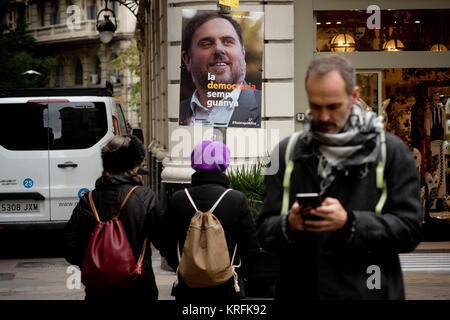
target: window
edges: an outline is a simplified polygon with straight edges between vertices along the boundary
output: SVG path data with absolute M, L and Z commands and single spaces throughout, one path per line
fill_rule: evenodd
M 120 132 L 122 134 L 129 133 L 126 124 L 127 122 L 123 113 L 123 112 L 122 108 L 120 104 L 116 104 L 114 108 L 115 110 L 115 114 L 117 114 L 119 118 Z
M 96 20 L 97 16 L 97 8 L 95 0 L 94 1 L 90 0 L 92 1 L 88 1 L 87 6 L 87 19 L 90 20 Z
M 50 24 L 52 25 L 59 24 L 60 22 L 60 20 L 59 7 L 57 2 L 53 2 L 51 6 L 50 19 Z
M 56 76 L 55 87 L 63 87 L 64 85 L 64 67 L 62 63 L 60 63 L 56 71 Z
M 107 132 L 107 125 L 106 108 L 104 102 L 73 102 L 71 103 L 49 103 L 47 104 L 41 103 L 0 104 L 0 109 L 4 117 L 1 117 L 0 124 L 0 145 L 9 150 L 45 150 L 82 149 L 91 147 L 101 139 Z
M 107 125 L 106 108 L 104 102 L 73 102 L 71 103 L 51 103 L 49 109 L 49 120 L 50 126 L 54 133 L 54 139 L 50 144 L 50 150 L 75 149 L 82 149 L 91 147 L 101 139 L 107 132 Z
M 11 150 L 48 150 L 48 140 L 52 130 L 48 126 L 48 106 L 43 104 L 25 103 L 21 104 L 0 104 L 0 110 L 2 114 L 0 118 L 0 145 L 5 148 Z
M 380 10 L 380 29 L 369 29 L 367 23 L 370 16 L 365 10 L 327 11 L 316 11 L 316 18 L 316 41 L 317 51 L 335 51 L 340 52 L 363 51 L 442 51 L 449 49 L 450 30 L 448 22 L 450 18 L 450 9 L 445 9 L 434 10 Z
M 43 2 L 38 4 L 38 10 L 40 22 L 40 26 L 45 26 L 45 3 Z
M 78 59 L 76 63 L 75 70 L 75 84 L 78 85 L 82 85 L 83 83 L 83 71 L 81 61 Z
M 109 75 L 109 80 L 112 84 L 116 84 L 120 83 L 121 74 L 119 69 L 112 67 L 110 72 Z M 110 65 L 113 65 L 111 64 L 113 60 L 117 59 L 117 55 L 113 54 L 110 61 Z
M 100 84 L 101 82 L 101 64 L 99 59 L 97 57 L 95 65 L 95 71 L 97 76 L 96 80 L 96 84 Z

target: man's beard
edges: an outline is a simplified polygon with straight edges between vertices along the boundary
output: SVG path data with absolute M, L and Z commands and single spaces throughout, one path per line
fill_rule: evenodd
M 246 63 L 244 58 L 242 57 L 238 64 L 232 64 L 233 68 L 231 74 L 231 76 L 227 79 L 215 79 L 213 83 L 228 84 L 238 84 L 244 81 L 246 73 Z M 212 81 L 208 79 L 208 71 L 204 72 L 198 67 L 193 67 L 191 73 L 192 79 L 195 85 L 207 91 L 207 85 Z M 225 58 L 218 57 L 213 62 L 220 62 L 225 61 Z M 219 74 L 215 75 L 213 76 L 218 76 Z

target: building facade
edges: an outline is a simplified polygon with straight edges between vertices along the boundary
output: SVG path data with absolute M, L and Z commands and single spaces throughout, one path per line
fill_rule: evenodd
M 104 6 L 104 1 L 98 0 L 36 0 L 34 1 L 23 1 L 19 9 L 12 13 L 18 17 L 22 14 L 28 25 L 28 33 L 36 39 L 37 49 L 57 58 L 58 63 L 51 75 L 49 87 L 104 87 L 107 80 L 114 86 L 114 96 L 120 100 L 125 113 L 131 125 L 136 127 L 140 125 L 140 118 L 135 106 L 127 104 L 130 98 L 130 84 L 140 79 L 126 70 L 114 70 L 111 65 L 111 60 L 121 55 L 124 49 L 131 45 L 135 38 L 136 18 L 128 9 L 114 2 L 109 3 L 109 8 L 113 10 L 116 16 L 117 28 L 112 41 L 106 45 L 100 42 L 96 24 L 97 14 Z
M 179 126 L 180 68 L 181 64 L 182 9 L 218 9 L 217 1 L 164 0 L 152 1 L 147 19 L 147 34 L 142 66 L 149 75 L 143 86 L 143 126 L 145 139 L 149 147 L 152 170 L 151 184 L 159 193 L 160 198 L 189 183 L 191 174 L 189 155 L 194 145 L 205 139 L 224 139 L 231 150 L 231 167 L 254 162 L 259 158 L 266 156 L 279 141 L 302 127 L 302 120 L 309 107 L 304 86 L 304 77 L 309 63 L 314 56 L 338 52 L 350 59 L 357 71 L 357 81 L 362 90 L 362 101 L 371 109 L 381 114 L 388 111 L 392 116 L 385 118 L 386 129 L 401 136 L 413 151 L 415 146 L 410 142 L 417 126 L 412 119 L 411 108 L 420 95 L 426 102 L 420 115 L 422 129 L 425 133 L 420 143 L 425 146 L 418 150 L 422 157 L 435 157 L 439 154 L 439 164 L 421 161 L 420 165 L 422 185 L 426 190 L 434 186 L 427 186 L 426 173 L 437 179 L 439 198 L 445 198 L 447 194 L 448 151 L 447 142 L 450 122 L 445 105 L 450 95 L 449 86 L 450 51 L 445 51 L 450 45 L 450 37 L 448 21 L 450 12 L 448 2 L 441 0 L 421 1 L 385 0 L 373 1 L 339 0 L 265 1 L 240 1 L 238 11 L 256 11 L 264 13 L 264 42 L 262 72 L 262 123 L 259 129 L 229 128 L 220 130 L 209 127 Z M 432 109 L 438 106 L 443 110 L 441 123 L 446 134 L 431 146 L 425 139 L 431 128 L 430 117 Z M 399 127 L 398 116 L 405 119 Z M 434 103 L 433 96 L 440 96 Z M 414 99 L 407 99 L 414 94 Z

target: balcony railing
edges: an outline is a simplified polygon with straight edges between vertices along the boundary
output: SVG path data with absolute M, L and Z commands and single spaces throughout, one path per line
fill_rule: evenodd
M 78 30 L 75 25 L 69 26 L 67 23 L 55 25 L 51 25 L 39 27 L 32 27 L 28 29 L 29 34 L 33 36 L 38 44 L 57 42 L 72 41 L 98 38 L 98 33 L 96 29 L 96 20 L 86 20 L 80 22 Z

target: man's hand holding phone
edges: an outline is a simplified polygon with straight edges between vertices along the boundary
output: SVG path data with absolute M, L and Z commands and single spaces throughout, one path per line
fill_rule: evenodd
M 337 230 L 343 228 L 347 220 L 347 213 L 340 203 L 337 199 L 328 197 L 322 202 L 318 194 L 296 194 L 296 200 L 292 206 L 288 219 L 289 229 L 294 230 L 317 232 Z

